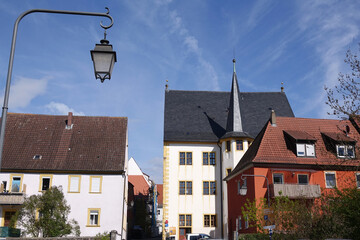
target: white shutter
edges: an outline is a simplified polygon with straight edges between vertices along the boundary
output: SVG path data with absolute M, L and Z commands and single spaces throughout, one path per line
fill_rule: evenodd
M 315 153 L 314 144 L 306 144 L 306 154 L 307 156 L 311 156 L 311 157 L 315 156 Z
M 297 156 L 305 156 L 305 144 L 297 144 Z
M 79 190 L 79 182 L 80 178 L 78 177 L 71 177 L 70 180 L 70 192 L 78 192 Z
M 93 177 L 92 179 L 91 188 L 91 192 L 100 192 L 100 190 L 101 178 L 99 177 Z

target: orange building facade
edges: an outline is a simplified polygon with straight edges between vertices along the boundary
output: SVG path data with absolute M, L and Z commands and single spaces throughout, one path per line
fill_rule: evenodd
M 253 233 L 257 230 L 249 226 L 246 216 L 242 216 L 241 208 L 247 200 L 261 199 L 269 197 L 270 201 L 275 197 L 282 195 L 294 199 L 307 199 L 311 202 L 320 197 L 322 193 L 332 191 L 335 187 L 340 189 L 355 186 L 360 188 L 359 149 L 360 145 L 359 120 L 340 120 L 314 119 L 279 117 L 277 119 L 274 112 L 272 116 L 238 164 L 226 178 L 228 191 L 229 220 L 228 229 L 229 239 L 234 239 L 238 234 Z M 247 189 L 246 196 L 241 195 L 241 189 Z M 270 218 L 266 225 L 272 225 Z

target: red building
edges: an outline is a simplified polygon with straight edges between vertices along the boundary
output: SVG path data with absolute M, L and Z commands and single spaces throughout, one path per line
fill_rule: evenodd
M 286 117 L 276 117 L 273 111 L 271 117 L 233 171 L 226 178 L 228 191 L 229 239 L 233 239 L 236 233 L 249 233 L 257 231 L 248 227 L 246 216 L 242 216 L 241 209 L 247 198 L 251 200 L 265 198 L 273 198 L 279 195 L 279 191 L 284 196 L 294 199 L 304 198 L 312 201 L 321 195 L 322 191 L 332 191 L 333 187 L 342 188 L 357 185 L 360 189 L 360 174 L 357 170 L 360 162 L 359 157 L 360 123 L 359 119 L 343 120 L 313 119 Z M 248 188 L 245 196 L 240 195 L 240 190 L 244 185 Z M 244 174 L 248 175 L 244 181 Z M 267 180 L 269 185 L 269 193 L 267 186 Z

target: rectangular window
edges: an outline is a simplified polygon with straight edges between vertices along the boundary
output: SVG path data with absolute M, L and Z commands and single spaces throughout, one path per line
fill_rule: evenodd
M 243 140 L 236 140 L 236 150 L 243 150 Z
M 179 195 L 192 195 L 192 181 L 179 181 Z
M 357 188 L 360 188 L 360 173 L 358 173 L 357 172 L 356 177 Z
M 326 187 L 327 188 L 332 188 L 336 187 L 336 182 L 335 173 L 331 173 L 327 172 L 329 173 L 325 173 Z
M 274 173 L 273 176 L 273 183 L 276 184 L 283 184 L 283 174 L 281 173 Z
M 306 174 L 298 174 L 298 184 L 303 185 L 308 185 L 309 181 L 308 180 L 308 175 Z
M 228 176 L 231 172 L 232 169 L 231 168 L 227 168 L 226 171 L 226 176 Z
M 51 187 L 52 183 L 52 177 L 54 176 L 50 175 L 40 175 L 40 182 L 39 191 L 45 191 L 49 189 Z
M 209 214 L 209 215 L 207 214 L 205 215 L 204 216 L 204 227 L 216 227 L 216 215 Z
M 249 227 L 248 216 L 245 216 L 245 221 L 244 225 L 245 229 L 248 229 Z
M 88 209 L 88 222 L 87 226 L 94 227 L 100 227 L 100 215 L 101 209 Z
M 203 152 L 203 165 L 215 165 L 216 163 L 216 161 L 215 152 Z
M 231 142 L 230 141 L 226 141 L 226 151 L 231 151 Z
M 22 190 L 22 175 L 15 175 L 11 174 L 10 177 L 10 188 L 11 192 L 21 192 Z
M 192 219 L 191 215 L 183 214 L 179 214 L 179 226 L 183 226 L 190 227 L 192 226 Z
M 192 152 L 180 152 L 179 155 L 179 164 L 182 165 L 192 165 Z
M 102 189 L 102 176 L 90 176 L 90 191 L 88 192 L 93 193 L 101 193 Z
M 69 175 L 68 192 L 71 193 L 78 193 L 80 192 L 80 188 L 81 176 L 73 176 Z
M 241 216 L 239 216 L 238 219 L 238 230 L 241 230 L 242 228 Z
M 216 181 L 203 181 L 203 195 L 216 195 Z
M 297 156 L 304 157 L 315 157 L 315 145 L 313 144 L 298 143 L 296 144 L 297 150 Z
M 339 145 L 335 146 L 337 147 L 337 156 L 341 158 L 354 158 L 355 156 L 354 147 L 351 145 Z

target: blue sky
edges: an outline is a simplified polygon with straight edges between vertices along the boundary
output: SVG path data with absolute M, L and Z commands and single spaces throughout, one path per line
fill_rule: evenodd
M 143 171 L 158 183 L 162 182 L 163 126 L 164 91 L 167 79 L 170 89 L 187 90 L 230 91 L 233 56 L 237 59 L 236 67 L 240 88 L 243 92 L 266 91 L 280 91 L 281 81 L 296 117 L 326 118 L 329 110 L 325 104 L 324 85 L 334 86 L 339 72 L 348 72 L 343 60 L 347 49 L 357 50 L 357 44 L 360 40 L 360 2 L 351 0 L 336 1 L 328 0 L 271 1 L 267 0 L 246 1 L 226 0 L 222 1 L 208 0 L 160 0 L 148 1 L 142 0 L 112 1 L 84 0 L 40 0 L 34 1 L 20 0 L 6 1 L 2 0 L 0 4 L 1 40 L 0 49 L 0 98 L 3 94 L 7 71 L 13 25 L 17 17 L 24 11 L 35 8 L 96 12 L 105 12 L 105 7 L 109 7 L 115 22 L 113 27 L 108 30 L 108 39 L 117 52 L 117 60 L 111 80 L 103 83 L 95 79 L 89 51 L 103 38 L 103 30 L 99 24 L 102 19 L 104 24 L 110 23 L 105 18 L 37 13 L 26 16 L 20 24 L 16 48 L 9 107 L 9 112 L 18 112 L 44 114 L 66 114 L 70 110 L 76 115 L 99 116 L 126 116 L 129 120 L 129 157 L 134 157 Z

